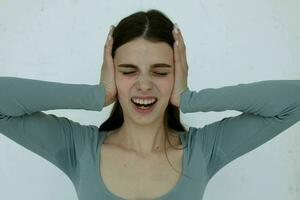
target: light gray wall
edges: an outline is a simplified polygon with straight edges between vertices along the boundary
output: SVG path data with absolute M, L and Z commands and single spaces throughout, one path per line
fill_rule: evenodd
M 197 0 L 183 1 L 99 1 L 94 0 L 44 1 L 34 1 L 0 0 L 0 76 L 12 76 L 68 83 L 78 83 L 94 84 L 99 82 L 104 44 L 110 24 L 116 25 L 120 19 L 139 10 L 159 9 L 168 15 L 173 21 L 178 23 L 183 33 L 186 46 L 189 69 L 188 85 L 193 91 L 211 87 L 218 87 L 270 79 L 300 79 L 300 38 L 299 13 L 300 1 L 294 0 L 281 1 L 277 0 L 227 1 L 218 0 L 202 1 Z M 298 123 L 267 143 L 232 162 L 219 171 L 208 184 L 203 200 L 270 200 L 300 200 L 300 124 Z M 63 172 L 50 163 L 0 134 L 0 199 L 47 200 L 72 200 L 77 199 L 72 183 Z M 67 117 L 83 124 L 93 124 L 99 126 L 107 117 L 113 106 L 109 106 L 99 112 L 76 110 L 57 110 L 45 112 Z M 200 127 L 228 116 L 239 115 L 238 111 L 181 114 L 182 121 L 190 126 Z

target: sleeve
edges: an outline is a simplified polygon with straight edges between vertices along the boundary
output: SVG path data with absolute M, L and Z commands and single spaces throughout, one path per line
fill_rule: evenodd
M 85 138 L 88 133 L 88 126 L 84 126 L 65 117 L 58 117 L 52 114 L 46 114 L 41 110 L 60 109 L 79 109 L 101 111 L 103 107 L 105 99 L 105 92 L 104 87 L 101 82 L 100 85 L 74 84 L 69 84 L 36 80 L 12 77 L 0 77 L 0 133 L 33 152 L 41 156 L 52 163 L 64 172 L 67 176 L 72 177 L 72 172 L 76 166 L 76 162 L 84 145 Z
M 219 170 L 228 163 L 267 142 L 296 123 L 300 120 L 300 80 L 267 80 L 262 81 L 218 88 L 209 88 L 201 90 L 197 92 L 191 91 L 187 88 L 181 94 L 180 108 L 183 113 L 201 111 L 205 112 L 210 111 L 217 111 L 234 110 L 242 112 L 239 116 L 227 117 L 213 123 L 206 125 L 202 128 L 192 128 L 196 129 L 195 137 L 201 146 L 202 151 L 206 161 L 209 179 Z

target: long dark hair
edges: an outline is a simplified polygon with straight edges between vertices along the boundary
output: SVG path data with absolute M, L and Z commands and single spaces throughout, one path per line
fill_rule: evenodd
M 172 34 L 173 26 L 174 25 L 168 17 L 164 15 L 161 11 L 151 9 L 146 12 L 140 11 L 130 15 L 121 20 L 117 26 L 115 27 L 112 35 L 113 39 L 112 56 L 114 58 L 116 49 L 122 45 L 135 39 L 141 37 L 149 41 L 154 42 L 165 42 L 173 48 L 174 39 Z M 121 105 L 117 99 L 113 107 L 109 117 L 105 122 L 103 122 L 99 128 L 99 131 L 108 131 L 116 129 L 122 126 L 123 122 L 123 111 Z M 167 107 L 165 116 L 164 121 L 167 127 L 176 131 L 182 131 L 186 133 L 188 132 L 186 128 L 181 124 L 180 120 L 180 116 L 179 109 L 173 105 L 169 103 Z M 178 149 L 171 144 L 168 136 L 167 131 L 164 132 L 169 144 L 174 148 Z M 169 160 L 166 153 L 166 140 L 164 141 L 165 153 L 166 157 L 170 164 L 174 169 Z M 176 137 L 179 137 L 178 133 Z M 183 147 L 186 148 L 186 145 Z

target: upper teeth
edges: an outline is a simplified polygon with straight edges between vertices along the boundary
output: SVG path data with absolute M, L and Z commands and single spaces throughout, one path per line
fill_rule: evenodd
M 142 104 L 150 104 L 154 102 L 155 101 L 154 97 L 153 99 L 149 99 L 145 100 L 136 98 L 134 99 L 133 97 L 132 99 L 135 103 Z

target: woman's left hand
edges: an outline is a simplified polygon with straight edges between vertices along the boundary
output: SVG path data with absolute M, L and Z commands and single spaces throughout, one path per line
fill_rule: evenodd
M 177 28 L 178 32 L 176 35 L 175 29 L 175 25 L 172 31 L 173 35 L 175 41 L 173 45 L 174 58 L 175 66 L 174 70 L 175 76 L 174 84 L 171 96 L 170 97 L 170 103 L 177 107 L 179 107 L 180 103 L 180 94 L 189 86 L 187 86 L 188 66 L 186 56 L 186 49 L 182 35 L 179 29 L 178 30 Z M 176 46 L 176 41 L 178 41 L 178 46 Z

